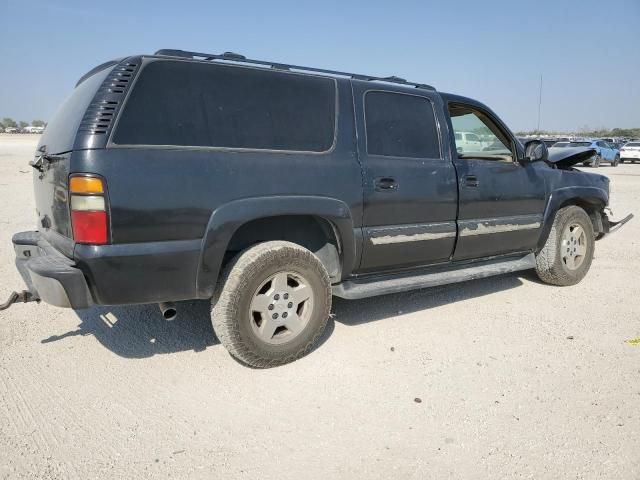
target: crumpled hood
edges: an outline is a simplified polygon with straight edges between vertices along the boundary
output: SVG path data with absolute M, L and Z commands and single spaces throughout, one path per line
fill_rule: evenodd
M 552 147 L 548 149 L 548 162 L 554 164 L 559 167 L 570 167 L 588 160 L 593 157 L 596 152 L 595 148 L 589 147 L 576 147 L 556 148 Z

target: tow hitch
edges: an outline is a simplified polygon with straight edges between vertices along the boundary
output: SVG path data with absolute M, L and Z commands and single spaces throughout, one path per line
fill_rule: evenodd
M 18 293 L 14 291 L 9 297 L 7 301 L 0 305 L 0 311 L 5 310 L 15 303 L 39 302 L 41 300 L 34 296 L 29 290 L 24 290 Z

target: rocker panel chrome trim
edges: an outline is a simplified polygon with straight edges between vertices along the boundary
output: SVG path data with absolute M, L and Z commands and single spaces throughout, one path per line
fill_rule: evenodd
M 367 228 L 367 235 L 371 243 L 376 246 L 381 245 L 422 241 L 437 240 L 447 238 L 454 238 L 456 235 L 456 226 L 455 222 L 437 222 L 439 223 L 419 224 L 411 224 L 380 227 L 371 227 Z
M 490 234 L 506 233 L 516 231 L 537 229 L 541 227 L 543 218 L 541 214 L 535 214 L 531 215 L 524 215 L 494 218 L 465 220 L 459 222 L 460 232 L 461 237 Z

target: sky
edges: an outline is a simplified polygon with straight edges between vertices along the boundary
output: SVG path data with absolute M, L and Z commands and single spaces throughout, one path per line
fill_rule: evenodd
M 83 74 L 104 61 L 133 54 L 152 53 L 163 47 L 213 53 L 232 51 L 254 58 L 382 76 L 394 75 L 435 86 L 438 90 L 476 98 L 490 106 L 513 130 L 529 130 L 537 128 L 539 84 L 542 75 L 541 129 L 551 130 L 577 130 L 587 127 L 627 128 L 640 127 L 640 0 L 466 1 L 444 0 L 398 1 L 300 0 L 156 1 L 0 0 L 0 118 L 9 116 L 17 120 L 49 119 Z

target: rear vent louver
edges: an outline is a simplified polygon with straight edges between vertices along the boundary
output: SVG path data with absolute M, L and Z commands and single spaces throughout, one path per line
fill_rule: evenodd
M 137 70 L 139 64 L 131 63 L 124 63 L 116 66 L 106 78 L 101 86 L 96 93 L 94 99 L 88 108 L 79 127 L 79 131 L 87 134 L 104 135 L 108 132 L 117 113 L 118 109 Z

